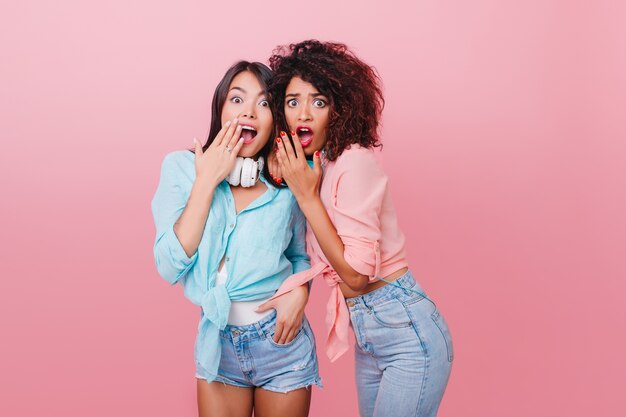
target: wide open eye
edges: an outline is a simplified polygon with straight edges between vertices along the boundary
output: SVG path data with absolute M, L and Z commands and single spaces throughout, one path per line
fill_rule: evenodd
M 297 106 L 298 102 L 296 99 L 289 99 L 287 102 L 287 106 L 292 108 Z
M 326 101 L 325 101 L 321 99 L 315 99 L 313 102 L 313 106 L 317 108 L 322 108 L 326 106 L 327 105 Z

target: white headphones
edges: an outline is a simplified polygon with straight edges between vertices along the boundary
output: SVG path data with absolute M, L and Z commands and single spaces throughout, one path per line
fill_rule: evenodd
M 264 161 L 263 157 L 259 157 L 257 161 L 251 158 L 236 157 L 236 163 L 233 169 L 226 178 L 229 184 L 236 186 L 249 187 L 254 186 L 257 182 L 264 165 Z

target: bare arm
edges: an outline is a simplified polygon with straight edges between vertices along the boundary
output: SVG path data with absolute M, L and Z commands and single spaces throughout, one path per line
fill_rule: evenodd
M 234 166 L 238 152 L 244 143 L 240 138 L 241 129 L 236 118 L 232 123 L 228 121 L 204 153 L 200 144 L 195 138 L 195 161 L 196 177 L 187 203 L 182 213 L 174 225 L 174 231 L 186 254 L 189 258 L 197 251 L 209 213 L 215 189 L 220 182 L 227 176 Z
M 307 163 L 299 140 L 296 135 L 293 140 L 295 151 L 285 136 L 278 144 L 279 151 L 277 155 L 282 171 L 283 177 L 296 198 L 300 207 L 308 221 L 324 254 L 333 268 L 344 282 L 353 290 L 359 291 L 366 287 L 369 281 L 369 277 L 358 272 L 348 264 L 344 256 L 345 247 L 323 204 L 319 195 L 319 190 L 322 173 L 320 155 L 316 152 L 314 159 L 314 169 L 310 168 Z

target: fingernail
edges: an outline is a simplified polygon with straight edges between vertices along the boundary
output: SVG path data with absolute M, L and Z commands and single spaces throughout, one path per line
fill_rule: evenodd
M 233 119 L 233 123 L 238 123 L 238 118 L 234 118 L 236 119 Z
M 295 133 L 292 129 L 291 134 L 293 136 L 295 136 Z
M 196 144 L 199 142 L 197 140 L 194 136 L 193 141 L 193 143 Z
M 227 127 L 231 125 L 231 121 L 227 121 L 225 124 L 226 128 Z
M 281 139 L 280 138 L 276 138 L 276 142 L 279 143 L 281 143 Z
M 284 137 L 286 134 L 284 131 L 281 131 L 280 134 L 280 136 Z
M 237 130 L 241 130 L 242 128 L 241 124 L 240 126 L 239 124 L 236 129 Z
M 317 157 L 319 157 L 320 154 L 319 151 L 315 151 L 314 155 Z
M 279 178 L 275 181 L 279 184 L 283 183 L 282 182 L 282 178 Z

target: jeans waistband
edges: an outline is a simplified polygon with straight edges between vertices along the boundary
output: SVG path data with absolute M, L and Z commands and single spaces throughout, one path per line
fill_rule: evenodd
M 270 314 L 257 322 L 247 325 L 240 326 L 228 325 L 222 330 L 220 332 L 220 336 L 224 339 L 233 340 L 231 339 L 244 340 L 249 340 L 257 338 L 263 339 L 270 336 L 275 327 L 276 311 L 272 310 Z
M 424 294 L 423 290 L 415 280 L 410 270 L 397 279 L 373 291 L 356 297 L 346 298 L 346 303 L 350 309 L 356 308 L 359 305 L 364 304 L 362 305 L 374 306 L 396 297 L 400 294 L 410 295 L 413 292 L 408 289 L 417 291 Z

